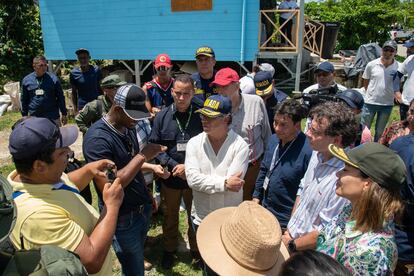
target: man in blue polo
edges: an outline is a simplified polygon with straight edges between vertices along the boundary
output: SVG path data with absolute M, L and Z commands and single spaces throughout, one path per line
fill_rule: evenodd
M 260 168 L 253 195 L 253 201 L 260 203 L 275 215 L 283 229 L 287 227 L 295 200 L 297 191 L 301 180 L 306 172 L 312 153 L 312 149 L 310 146 L 305 134 L 301 131 L 301 119 L 305 117 L 305 113 L 300 103 L 294 100 L 285 100 L 279 107 L 276 112 L 273 123 L 273 127 L 276 133 L 270 139 L 262 162 Z
M 398 260 L 397 267 L 395 271 L 395 275 L 410 275 L 414 270 L 414 224 L 413 220 L 414 214 L 414 137 L 414 104 L 411 104 L 407 113 L 408 128 L 410 129 L 410 134 L 397 138 L 389 147 L 398 154 L 405 163 L 407 170 L 407 182 L 401 192 L 401 197 L 405 204 L 405 208 L 404 213 L 400 222 L 396 223 L 395 232 L 395 237 L 398 248 Z
M 191 102 L 194 95 L 194 88 L 192 79 L 187 75 L 179 75 L 175 79 L 171 93 L 175 102 L 168 108 L 161 111 L 155 118 L 150 138 L 150 142 L 161 144 L 168 147 L 167 151 L 157 156 L 157 159 L 160 164 L 167 167 L 172 173 L 169 178 L 161 181 L 161 194 L 164 218 L 163 223 L 163 233 L 164 251 L 161 264 L 164 269 L 170 269 L 174 261 L 174 254 L 178 245 L 179 227 L 179 212 L 181 200 L 184 201 L 187 212 L 188 226 L 188 238 L 192 255 L 196 262 L 199 258 L 199 254 L 197 248 L 195 235 L 191 225 L 192 190 L 188 186 L 185 173 L 185 158 L 187 141 L 202 132 L 202 128 L 200 116 L 196 113 L 197 107 Z
M 72 89 L 72 97 L 73 105 L 75 113 L 82 109 L 86 104 L 96 99 L 100 95 L 102 94 L 100 86 L 100 82 L 102 78 L 102 74 L 100 69 L 98 66 L 90 64 L 90 54 L 87 49 L 81 48 L 75 52 L 77 56 L 80 67 L 74 67 L 70 73 L 70 81 Z
M 141 169 L 143 164 L 165 150 L 166 148 L 156 144 L 147 144 L 140 152 L 135 126 L 138 120 L 149 117 L 149 113 L 145 106 L 145 92 L 137 86 L 132 84 L 127 84 L 119 88 L 115 96 L 113 105 L 107 114 L 91 126 L 84 137 L 83 146 L 83 152 L 87 162 L 103 159 L 108 159 L 114 162 L 117 168 L 117 175 L 125 192 L 125 196 L 120 209 L 113 244 L 114 250 L 121 264 L 123 275 L 144 275 L 144 260 L 143 251 L 152 212 L 152 198 L 146 186 Z M 98 193 L 100 207 L 102 207 L 102 194 L 104 182 L 99 179 L 94 179 L 94 183 Z
M 33 65 L 34 71 L 28 75 L 22 80 L 21 103 L 21 110 L 22 116 L 31 116 L 48 118 L 60 125 L 61 124 L 65 125 L 67 122 L 67 111 L 65 103 L 65 99 L 59 79 L 56 75 L 47 71 L 47 59 L 43 56 L 38 56 L 33 59 Z

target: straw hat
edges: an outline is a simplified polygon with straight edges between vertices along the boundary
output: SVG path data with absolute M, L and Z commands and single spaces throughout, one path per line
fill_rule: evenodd
M 282 232 L 279 223 L 273 214 L 258 204 L 250 201 L 244 201 L 237 207 L 229 207 L 216 210 L 204 218 L 197 231 L 197 243 L 202 257 L 209 267 L 220 275 L 277 275 L 283 263 L 290 255 L 282 242 Z

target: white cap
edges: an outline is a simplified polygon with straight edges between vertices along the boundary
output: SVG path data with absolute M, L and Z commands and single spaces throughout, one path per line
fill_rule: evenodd
M 260 70 L 262 71 L 266 71 L 271 73 L 273 79 L 275 73 L 275 69 L 271 64 L 267 63 L 263 63 L 259 65 Z

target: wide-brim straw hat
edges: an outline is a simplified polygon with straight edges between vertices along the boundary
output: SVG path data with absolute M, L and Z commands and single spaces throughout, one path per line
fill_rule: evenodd
M 237 207 L 229 207 L 216 210 L 204 218 L 197 231 L 197 242 L 202 258 L 209 267 L 221 276 L 234 275 L 277 275 L 284 261 L 289 258 L 289 254 L 285 246 L 282 241 L 282 232 L 279 223 L 273 214 L 258 204 L 251 201 L 244 201 Z

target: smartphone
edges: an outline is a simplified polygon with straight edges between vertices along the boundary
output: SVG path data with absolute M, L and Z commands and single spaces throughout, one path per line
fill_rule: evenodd
M 116 173 L 113 168 L 110 167 L 106 169 L 106 174 L 108 181 L 108 182 L 112 184 L 115 181 L 116 177 Z

